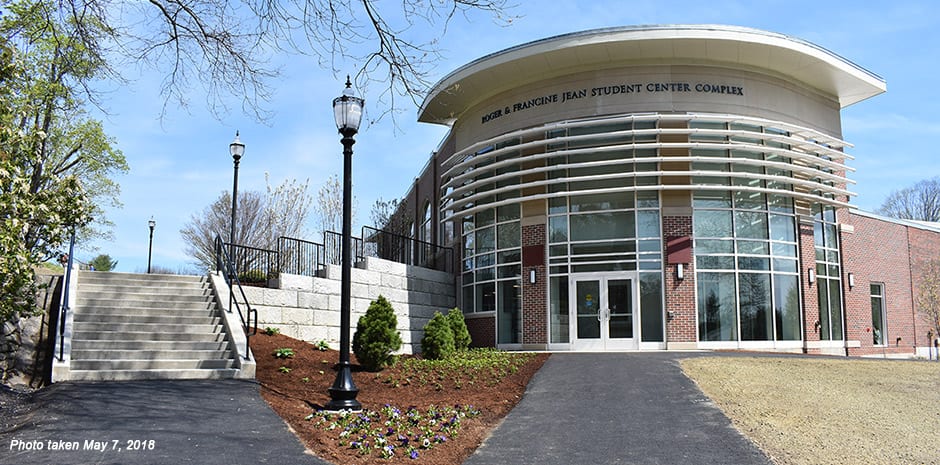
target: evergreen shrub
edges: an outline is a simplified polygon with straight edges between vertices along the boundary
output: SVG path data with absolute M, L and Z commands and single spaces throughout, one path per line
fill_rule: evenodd
M 366 370 L 377 371 L 394 364 L 398 357 L 391 353 L 400 350 L 402 342 L 397 326 L 397 319 L 392 306 L 385 297 L 380 295 L 376 300 L 371 303 L 365 315 L 360 318 L 352 342 L 352 349 L 359 362 Z
M 468 349 L 471 343 L 471 337 L 465 321 L 463 313 L 460 309 L 455 307 L 448 312 L 447 317 L 453 333 L 454 339 L 455 350 L 459 351 Z
M 447 317 L 439 312 L 436 312 L 426 325 L 424 329 L 424 335 L 421 341 L 422 350 L 422 354 L 425 359 L 437 360 L 446 358 L 455 352 L 453 331 Z

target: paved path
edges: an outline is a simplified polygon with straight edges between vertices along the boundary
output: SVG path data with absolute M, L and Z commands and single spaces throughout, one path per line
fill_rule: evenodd
M 254 464 L 303 464 L 324 465 L 328 463 L 305 453 L 305 448 L 260 396 L 255 381 L 141 381 L 129 382 L 56 384 L 37 393 L 38 407 L 27 416 L 25 425 L 16 430 L 0 434 L 0 464 L 196 464 L 217 465 Z M 99 441 L 106 447 L 104 451 L 82 450 L 49 450 L 52 445 L 77 445 L 79 449 L 84 449 L 86 441 Z M 43 450 L 27 450 L 18 446 L 25 444 L 43 444 Z
M 524 398 L 485 442 L 464 464 L 475 465 L 663 464 L 667 465 L 700 464 L 769 465 L 768 458 L 732 427 L 728 419 L 679 370 L 676 354 L 647 353 L 566 354 L 554 353 L 530 383 Z

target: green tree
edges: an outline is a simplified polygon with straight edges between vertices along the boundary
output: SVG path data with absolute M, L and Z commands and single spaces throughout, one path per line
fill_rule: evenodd
M 109 255 L 105 254 L 99 254 L 87 263 L 91 266 L 97 271 L 109 271 L 113 270 L 116 266 L 118 262 L 112 259 Z
M 448 312 L 447 317 L 449 323 L 453 334 L 455 347 L 456 350 L 463 350 L 468 349 L 472 341 L 462 311 L 458 308 L 453 308 Z
M 399 331 L 397 329 L 397 319 L 392 306 L 385 297 L 380 295 L 376 300 L 371 303 L 365 315 L 361 317 L 357 323 L 357 328 L 352 341 L 352 349 L 361 365 L 369 371 L 378 371 L 393 364 L 397 358 L 392 352 L 399 350 L 402 343 Z
M 28 193 L 35 195 L 45 190 L 54 189 L 58 180 L 68 176 L 76 177 L 90 202 L 93 220 L 79 230 L 79 240 L 109 239 L 111 224 L 104 215 L 104 206 L 119 206 L 120 187 L 112 178 L 129 170 L 123 154 L 114 148 L 114 140 L 104 134 L 100 121 L 87 117 L 85 98 L 95 98 L 86 88 L 92 81 L 113 76 L 100 49 L 89 48 L 85 43 L 89 37 L 106 37 L 114 31 L 91 18 L 61 18 L 54 3 L 39 1 L 3 2 L 8 9 L 0 19 L 0 35 L 7 37 L 22 67 L 17 79 L 7 84 L 12 92 L 8 104 L 13 115 L 8 124 L 25 136 L 23 144 L 8 149 L 30 153 L 16 155 L 30 160 L 21 166 L 23 175 L 29 177 Z M 42 234 L 34 224 L 25 237 L 25 247 L 38 250 L 45 247 Z
M 0 36 L 0 325 L 5 340 L 8 336 L 7 324 L 36 313 L 35 299 L 36 285 L 34 269 L 53 254 L 74 228 L 89 222 L 92 207 L 75 175 L 55 175 L 47 171 L 37 173 L 33 168 L 41 162 L 42 152 L 35 149 L 41 146 L 46 135 L 43 131 L 20 131 L 17 123 L 30 109 L 15 105 L 17 83 L 22 82 L 25 71 L 19 65 L 15 49 L 9 46 L 7 39 Z M 32 188 L 36 182 L 46 187 L 38 191 Z
M 422 352 L 423 358 L 435 360 L 447 358 L 455 352 L 454 337 L 448 318 L 439 312 L 435 312 L 433 316 L 425 326 L 424 331 L 424 335 L 421 340 Z

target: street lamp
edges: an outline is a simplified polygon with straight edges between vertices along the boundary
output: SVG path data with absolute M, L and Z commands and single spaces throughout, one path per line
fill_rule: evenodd
M 148 259 L 148 264 L 147 273 L 150 274 L 151 272 L 151 264 L 152 250 L 153 236 L 155 225 L 156 223 L 152 216 L 148 223 L 150 233 L 149 236 Z
M 342 137 L 341 142 L 343 146 L 344 166 L 343 215 L 342 242 L 341 311 L 340 356 L 339 365 L 335 381 L 329 391 L 331 399 L 325 406 L 325 410 L 361 410 L 361 404 L 355 399 L 359 391 L 352 379 L 350 360 L 351 278 L 351 231 L 352 189 L 351 178 L 353 146 L 355 142 L 353 136 L 358 132 L 365 100 L 354 96 L 349 76 L 342 96 L 333 100 L 334 115 L 338 130 Z
M 236 235 L 235 229 L 236 225 L 237 194 L 238 178 L 238 172 L 239 162 L 245 150 L 245 145 L 239 140 L 239 133 L 237 130 L 235 140 L 230 144 L 230 152 L 234 161 L 234 179 L 232 197 L 231 222 L 230 235 L 230 252 L 229 261 L 234 262 L 235 241 Z

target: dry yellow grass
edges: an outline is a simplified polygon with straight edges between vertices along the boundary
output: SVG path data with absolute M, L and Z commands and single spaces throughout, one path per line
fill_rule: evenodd
M 940 464 L 940 362 L 807 358 L 708 357 L 684 359 L 681 363 L 683 370 L 726 414 L 738 429 L 772 457 L 776 464 Z

